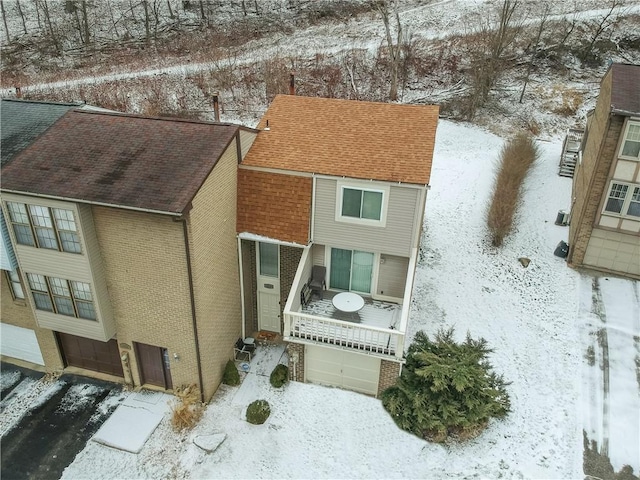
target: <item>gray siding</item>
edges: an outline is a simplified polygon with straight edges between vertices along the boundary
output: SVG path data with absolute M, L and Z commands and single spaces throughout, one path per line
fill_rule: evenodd
M 381 259 L 378 278 L 378 283 L 376 293 L 388 297 L 403 298 L 407 278 L 407 274 L 409 262 L 409 258 L 390 255 L 381 255 Z
M 323 245 L 314 244 L 312 247 L 312 253 L 311 251 L 313 263 L 313 265 L 325 266 L 325 246 Z
M 391 186 L 385 227 L 368 226 L 335 221 L 337 181 L 333 179 L 317 178 L 316 183 L 315 199 L 314 234 L 313 242 L 349 249 L 355 249 L 363 251 L 380 252 L 401 256 L 410 256 L 415 229 L 420 227 L 415 225 L 416 210 L 420 211 L 419 198 L 419 190 L 411 187 Z M 372 181 L 371 186 L 375 187 L 376 183 Z
M 239 137 L 241 154 L 241 158 L 240 160 L 244 159 L 244 158 L 251 147 L 257 135 L 257 133 L 252 132 L 240 129 L 238 133 Z

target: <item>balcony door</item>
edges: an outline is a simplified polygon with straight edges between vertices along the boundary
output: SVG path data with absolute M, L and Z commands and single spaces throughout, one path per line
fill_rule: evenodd
M 330 276 L 330 288 L 369 294 L 371 293 L 371 288 L 373 271 L 374 257 L 373 253 L 354 250 L 348 250 L 336 248 L 332 248 L 331 253 Z
M 259 329 L 269 331 L 280 333 L 280 291 L 279 268 L 279 246 L 276 244 L 257 242 L 256 254 L 257 276 L 257 299 L 258 319 Z

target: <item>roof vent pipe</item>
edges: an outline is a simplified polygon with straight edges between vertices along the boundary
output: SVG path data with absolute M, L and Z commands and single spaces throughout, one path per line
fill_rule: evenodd
M 295 95 L 295 76 L 293 72 L 291 73 L 290 73 L 289 92 L 290 95 Z
M 214 93 L 216 94 L 213 94 L 213 99 L 214 117 L 214 121 L 216 122 L 220 122 L 219 98 L 218 93 Z

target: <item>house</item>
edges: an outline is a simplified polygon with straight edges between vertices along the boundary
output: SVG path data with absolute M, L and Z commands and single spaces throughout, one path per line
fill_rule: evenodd
M 244 332 L 267 331 L 279 333 L 288 344 L 290 375 L 293 380 L 327 384 L 375 395 L 394 383 L 401 370 L 412 291 L 438 119 L 438 107 L 403 105 L 283 95 L 277 95 L 258 125 L 259 132 L 248 154 L 243 158 L 238 171 L 238 212 L 237 223 Z M 354 308 L 336 307 L 337 293 L 352 292 L 350 298 L 363 303 Z M 324 287 L 313 292 L 309 286 L 314 270 L 321 272 Z
M 134 386 L 144 385 L 166 389 L 196 383 L 207 401 L 221 382 L 225 362 L 233 356 L 233 347 L 242 330 L 236 232 L 237 166 L 256 136 L 256 132 L 236 125 L 69 109 L 58 118 L 49 117 L 49 126 L 34 138 L 21 139 L 22 147 L 2 164 L 1 204 L 11 247 L 15 255 L 15 268 L 2 278 L 2 354 L 15 360 L 40 359 L 47 371 L 63 370 L 118 380 Z M 13 105 L 12 116 L 6 119 L 3 100 L 3 153 L 5 148 L 5 124 L 22 122 L 20 105 Z
M 572 204 L 570 221 L 568 263 L 577 267 L 585 267 L 640 279 L 640 65 L 612 64 L 602 80 L 595 109 L 589 113 L 580 155 L 573 179 Z

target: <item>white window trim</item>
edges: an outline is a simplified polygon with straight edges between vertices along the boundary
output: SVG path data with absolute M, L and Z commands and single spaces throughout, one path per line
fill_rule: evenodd
M 636 161 L 640 161 L 640 155 L 636 157 L 628 156 L 623 155 L 622 153 L 628 132 L 631 125 L 634 125 L 640 127 L 640 119 L 635 118 L 631 118 L 626 120 L 626 121 L 620 143 L 618 153 L 618 158 L 628 160 Z
M 372 297 L 376 296 L 378 285 L 378 279 L 380 264 L 380 258 L 381 254 L 378 252 L 372 252 L 356 248 L 357 247 L 345 247 L 333 245 L 325 245 L 324 259 L 324 264 L 326 267 L 327 288 L 334 291 L 342 291 L 330 288 L 330 278 L 332 265 L 331 264 L 331 252 L 332 248 L 354 251 L 359 251 L 367 253 L 371 253 L 374 255 L 371 284 L 371 292 L 367 293 L 353 290 L 353 292 L 368 297 Z
M 347 223 L 359 225 L 379 227 L 385 227 L 386 225 L 390 188 L 388 185 L 374 184 L 368 182 L 346 181 L 338 181 L 336 187 L 336 197 L 335 220 L 337 222 Z M 344 188 L 371 192 L 382 193 L 382 200 L 380 220 L 366 219 L 351 217 L 342 215 L 342 208 Z
M 640 184 L 631 183 L 623 181 L 611 180 L 605 197 L 602 209 L 602 215 L 610 216 L 640 221 L 640 217 L 627 214 L 633 195 L 634 188 L 640 188 Z M 625 185 L 628 187 L 620 213 L 605 210 L 614 184 Z

